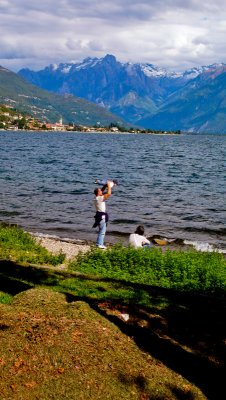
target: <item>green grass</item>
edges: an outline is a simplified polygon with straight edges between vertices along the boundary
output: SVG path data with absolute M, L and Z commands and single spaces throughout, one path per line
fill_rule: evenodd
M 36 240 L 30 236 L 27 232 L 25 232 L 20 228 L 16 226 L 4 226 L 2 223 L 0 226 L 0 258 L 2 259 L 11 260 L 22 263 L 31 263 L 43 265 L 57 265 L 62 263 L 65 258 L 65 254 L 53 255 L 34 241 Z
M 224 257 L 217 253 L 202 253 L 194 251 L 169 251 L 164 252 L 160 249 L 137 249 L 116 245 L 104 252 L 93 247 L 88 253 L 80 253 L 69 265 L 69 270 L 78 272 L 84 276 L 67 276 L 51 274 L 35 277 L 33 271 L 26 269 L 15 277 L 21 285 L 42 285 L 54 288 L 56 291 L 67 292 L 77 297 L 101 301 L 109 300 L 149 307 L 153 301 L 150 291 L 150 286 L 176 290 L 184 292 L 225 296 L 226 282 L 226 262 Z M 36 243 L 30 235 L 17 227 L 0 225 L 0 258 L 25 264 L 56 265 L 63 262 L 64 255 L 53 255 Z M 3 302 L 10 302 L 10 298 L 0 296 Z M 10 279 L 15 279 L 14 274 Z
M 0 226 L 0 304 L 1 317 L 0 330 L 1 351 L 0 358 L 1 375 L 0 390 L 3 399 L 16 398 L 31 400 L 35 398 L 46 399 L 120 399 L 156 399 L 174 400 L 185 399 L 202 400 L 219 398 L 224 388 L 226 346 L 225 341 L 225 312 L 226 308 L 225 287 L 225 260 L 222 255 L 210 253 L 163 251 L 159 249 L 138 250 L 116 246 L 106 251 L 93 249 L 86 254 L 80 254 L 70 265 L 70 270 L 47 269 L 31 265 L 27 260 L 36 258 L 35 264 L 42 263 L 42 251 L 28 234 L 17 228 Z M 126 321 L 122 318 L 125 314 L 130 318 Z
M 159 249 L 154 249 L 148 250 L 127 248 L 117 245 L 112 248 L 104 252 L 96 249 L 84 254 L 80 254 L 69 266 L 72 270 L 87 274 L 95 275 L 127 282 L 158 286 L 173 289 L 192 292 L 218 294 L 225 293 L 226 285 L 226 262 L 222 254 L 214 253 L 201 253 L 194 251 L 169 251 L 163 252 Z
M 58 291 L 63 292 L 69 292 L 80 298 L 84 298 L 101 301 L 109 300 L 114 301 L 126 303 L 135 303 L 141 305 L 151 305 L 151 299 L 148 293 L 145 289 L 140 289 L 131 285 L 124 285 L 118 282 L 114 282 L 97 281 L 87 278 L 86 279 L 72 278 L 68 278 L 58 283 L 57 287 Z
M 0 291 L 0 304 L 10 304 L 12 302 L 13 296 L 7 293 Z

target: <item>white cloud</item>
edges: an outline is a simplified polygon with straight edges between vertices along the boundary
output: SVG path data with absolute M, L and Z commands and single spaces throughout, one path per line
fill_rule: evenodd
M 120 61 L 148 62 L 178 70 L 187 68 L 197 65 L 204 65 L 216 62 L 226 62 L 226 5 L 224 0 L 208 1 L 202 4 L 196 0 L 123 0 L 100 0 L 96 3 L 91 0 L 47 0 L 43 2 L 36 0 L 29 1 L 25 0 L 0 0 L 0 15 L 1 19 L 0 34 L 0 64 L 13 70 L 17 70 L 23 67 L 38 69 L 52 63 L 66 62 L 71 60 L 79 61 L 88 56 L 101 57 L 107 53 L 114 54 Z

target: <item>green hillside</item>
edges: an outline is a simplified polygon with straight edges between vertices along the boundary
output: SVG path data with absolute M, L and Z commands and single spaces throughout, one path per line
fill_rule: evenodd
M 173 130 L 180 129 L 186 130 L 191 132 L 208 133 L 226 133 L 226 72 L 216 76 L 206 74 L 190 82 L 183 88 L 176 93 L 170 96 L 166 102 L 160 107 L 154 116 L 152 115 L 139 121 L 141 126 L 148 127 L 150 126 L 154 129 L 161 127 L 161 129 L 169 129 Z
M 28 83 L 16 74 L 0 66 L 0 103 L 8 105 L 17 109 L 45 122 L 56 122 L 62 117 L 64 122 L 92 126 L 98 123 L 105 126 L 113 122 L 116 123 L 123 124 L 122 120 L 105 109 L 94 104 L 86 100 L 69 95 L 57 95 L 41 89 Z

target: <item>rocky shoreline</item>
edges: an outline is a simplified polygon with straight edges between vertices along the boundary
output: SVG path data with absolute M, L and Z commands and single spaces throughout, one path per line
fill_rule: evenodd
M 44 247 L 49 251 L 54 254 L 64 253 L 66 257 L 66 261 L 70 261 L 77 256 L 80 251 L 84 253 L 90 250 L 92 246 L 95 246 L 95 244 L 92 240 L 78 239 L 62 238 L 55 236 L 54 237 L 41 235 L 40 234 L 32 233 L 32 235 L 35 239 L 37 243 Z M 226 251 L 214 248 L 210 245 L 206 244 L 203 248 L 195 246 L 194 243 L 180 239 L 170 240 L 161 237 L 157 235 L 148 238 L 151 242 L 155 248 L 161 248 L 163 252 L 167 250 L 187 251 L 192 250 L 212 252 L 212 251 L 216 251 L 224 254 L 226 259 Z M 110 243 L 106 243 L 106 247 L 110 247 L 117 242 Z M 128 245 L 128 240 L 123 245 Z
M 86 252 L 90 250 L 90 248 L 96 244 L 90 241 L 63 238 L 40 236 L 41 235 L 32 234 L 37 242 L 38 243 L 49 251 L 54 254 L 58 254 L 61 252 L 66 255 L 66 260 L 69 261 L 78 255 L 79 252 Z M 180 249 L 187 250 L 190 246 L 183 245 L 181 241 L 175 241 L 175 243 L 170 243 L 165 239 L 159 238 L 149 238 L 153 244 L 154 247 L 159 247 L 165 250 L 170 248 L 172 250 Z M 113 244 L 107 243 L 107 247 L 112 245 Z
M 77 256 L 79 252 L 86 252 L 90 249 L 92 244 L 85 241 L 79 240 L 75 240 L 46 237 L 42 237 L 34 235 L 34 237 L 37 243 L 44 247 L 49 251 L 54 254 L 64 253 L 66 256 L 66 260 L 70 261 L 72 259 Z

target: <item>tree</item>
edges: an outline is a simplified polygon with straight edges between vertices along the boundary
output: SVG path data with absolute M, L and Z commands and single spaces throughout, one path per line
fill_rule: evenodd
M 26 126 L 26 118 L 24 117 L 20 119 L 18 123 L 18 129 L 24 129 Z

